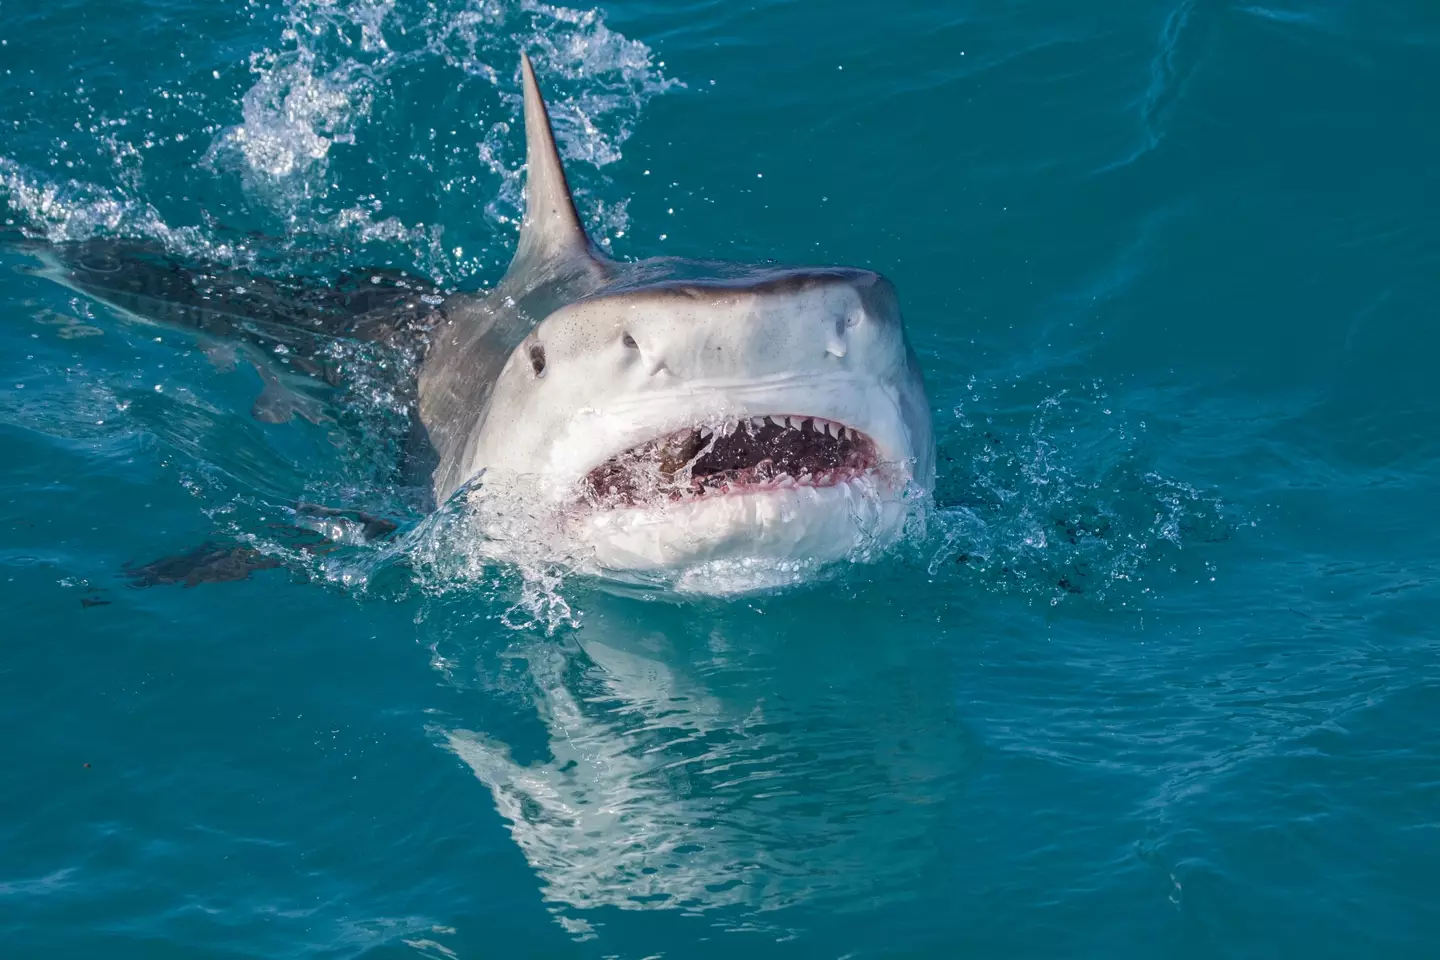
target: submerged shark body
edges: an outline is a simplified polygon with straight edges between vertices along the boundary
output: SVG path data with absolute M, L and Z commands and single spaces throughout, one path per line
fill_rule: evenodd
M 161 253 L 137 254 L 143 245 L 98 241 L 39 250 L 51 277 L 145 319 L 178 323 L 212 338 L 285 346 L 285 368 L 333 382 L 344 375 L 327 359 L 326 338 L 369 340 L 411 351 L 420 360 L 418 380 L 406 387 L 417 414 L 408 460 L 436 506 L 461 495 L 487 504 L 493 516 L 542 518 L 565 556 L 586 556 L 604 570 L 643 572 L 752 561 L 825 562 L 883 546 L 899 537 L 911 500 L 929 492 L 935 471 L 930 416 L 918 364 L 905 336 L 893 287 L 876 273 L 852 268 L 779 269 L 667 258 L 621 264 L 600 254 L 579 223 L 532 66 L 522 58 L 527 151 L 526 211 L 515 256 L 504 278 L 489 293 L 441 295 L 420 280 L 366 271 L 323 288 L 256 277 L 188 271 Z M 310 411 L 302 391 L 287 390 L 263 352 L 247 354 L 268 386 L 254 413 L 267 420 Z
M 898 638 L 879 651 L 862 640 L 885 628 L 858 605 L 848 615 L 857 627 L 854 640 L 807 630 L 808 610 L 771 606 L 763 628 L 718 612 L 641 610 L 626 598 L 594 598 L 587 606 L 586 628 L 558 640 L 518 642 L 507 650 L 508 664 L 524 667 L 516 685 L 545 729 L 544 746 L 512 747 L 490 732 L 432 727 L 439 742 L 461 759 L 492 794 L 495 807 L 540 883 L 540 893 L 556 919 L 571 929 L 614 910 L 699 912 L 724 908 L 757 923 L 778 910 L 804 903 L 869 902 L 905 897 L 915 878 L 940 856 L 932 836 L 944 814 L 943 799 L 974 760 L 948 687 L 921 669 L 916 647 Z M 777 634 L 794 641 L 777 648 Z

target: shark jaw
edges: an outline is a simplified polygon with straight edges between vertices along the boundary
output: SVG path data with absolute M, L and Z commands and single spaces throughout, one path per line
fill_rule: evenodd
M 598 374 L 559 377 L 566 370 L 556 359 L 539 385 L 575 391 L 568 403 L 526 407 L 499 436 L 507 443 L 485 451 L 490 468 L 476 492 L 484 512 L 498 517 L 505 550 L 521 550 L 535 563 L 559 556 L 564 567 L 623 582 L 654 584 L 688 593 L 733 594 L 799 583 L 839 564 L 875 559 L 900 540 L 916 507 L 924 505 L 932 474 L 928 420 L 909 413 L 904 392 L 868 371 L 808 374 L 774 370 L 723 378 L 603 380 Z
M 600 510 L 636 509 L 724 496 L 736 496 L 797 487 L 828 488 L 857 480 L 876 470 L 880 460 L 874 440 L 858 430 L 820 417 L 773 414 L 681 429 L 631 448 L 590 470 L 580 486 L 584 501 Z
M 634 441 L 648 431 L 632 429 L 570 462 L 569 468 L 513 474 L 490 472 L 467 495 L 483 543 L 471 542 L 481 553 L 529 568 L 550 568 L 558 562 L 566 569 L 622 584 L 663 586 L 683 594 L 733 595 L 790 586 L 812 580 L 818 571 L 840 562 L 873 560 L 900 540 L 925 490 L 904 450 L 889 442 L 887 425 L 875 423 L 880 439 L 833 418 L 785 414 L 709 418 L 686 428 L 657 422 L 648 440 Z
M 682 592 L 735 593 L 796 583 L 821 564 L 867 557 L 893 544 L 903 534 L 912 490 L 909 464 L 886 459 L 870 435 L 838 421 L 820 417 L 779 413 L 710 422 L 678 429 L 625 449 L 589 470 L 577 486 L 566 513 L 572 534 L 602 570 L 630 573 L 662 573 Z
M 591 513 L 577 518 L 573 528 L 584 549 L 603 572 L 623 575 L 659 575 L 682 593 L 731 594 L 795 584 L 810 578 L 820 567 L 846 560 L 870 560 L 902 537 L 911 504 L 873 472 L 823 486 L 777 485 Z

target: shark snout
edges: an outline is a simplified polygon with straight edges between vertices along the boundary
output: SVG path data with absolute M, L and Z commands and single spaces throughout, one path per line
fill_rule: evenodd
M 671 380 L 702 381 L 727 378 L 751 378 L 778 375 L 802 376 L 844 371 L 865 358 L 854 357 L 849 365 L 837 362 L 847 360 L 852 350 L 842 323 L 822 324 L 812 330 L 748 330 L 741 328 L 703 330 L 690 326 L 669 325 L 628 335 L 634 344 L 631 355 L 623 358 L 625 365 L 634 366 L 646 376 Z
M 592 359 L 610 358 L 617 377 L 674 383 L 833 375 L 868 375 L 881 380 L 901 374 L 907 352 L 894 303 L 849 284 L 836 282 L 780 291 L 691 290 L 662 299 L 652 294 L 632 301 L 624 296 L 578 305 L 569 316 L 553 317 L 539 335 L 573 344 L 572 351 Z

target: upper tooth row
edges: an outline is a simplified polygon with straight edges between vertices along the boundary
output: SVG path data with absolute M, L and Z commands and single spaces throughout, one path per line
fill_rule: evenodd
M 765 427 L 767 420 L 779 426 L 803 431 L 807 422 L 816 434 L 828 433 L 832 437 L 838 439 L 849 439 L 853 433 L 850 429 L 834 422 L 815 418 L 787 417 L 775 415 L 768 417 L 753 417 L 748 419 L 749 426 L 756 429 Z M 745 420 L 729 420 L 718 430 L 722 436 L 730 436 Z M 708 438 L 716 429 L 708 427 L 700 427 L 701 438 Z

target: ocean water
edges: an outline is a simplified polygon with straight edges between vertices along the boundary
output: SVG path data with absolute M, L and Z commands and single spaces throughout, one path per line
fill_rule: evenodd
M 0 230 L 53 240 L 142 237 L 188 256 L 279 274 L 393 265 L 460 289 L 495 282 L 513 246 L 521 192 L 517 51 L 536 58 L 586 225 L 617 258 L 681 255 L 873 267 L 896 282 L 934 411 L 941 469 L 926 524 L 890 555 L 787 590 L 726 599 L 618 592 L 557 567 L 490 564 L 403 504 L 389 473 L 402 407 L 380 367 L 335 420 L 261 423 L 250 415 L 262 378 L 220 345 L 134 322 L 44 279 L 15 245 L 0 246 L 0 731 L 0 956 L 128 958 L 831 957 L 1431 957 L 1440 946 L 1440 537 L 1433 522 L 1439 477 L 1440 7 L 1426 0 L 1214 0 L 859 2 L 423 0 L 0 0 Z M 236 582 L 137 587 L 124 571 L 207 542 L 244 542 L 284 562 Z M 320 550 L 284 532 L 296 499 L 400 517 L 403 541 Z

